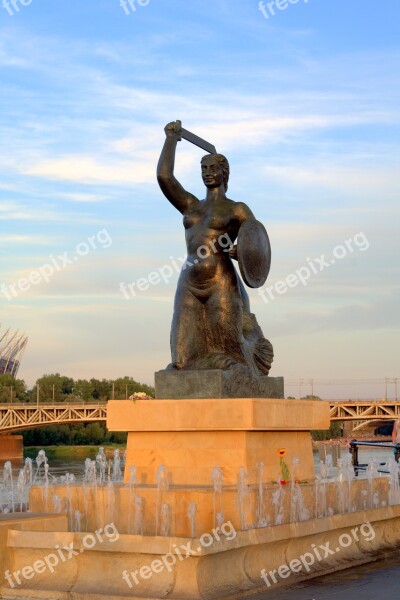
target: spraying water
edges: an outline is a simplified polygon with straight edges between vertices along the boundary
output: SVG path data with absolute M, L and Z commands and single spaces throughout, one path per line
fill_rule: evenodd
M 194 538 L 196 537 L 196 522 L 197 510 L 197 506 L 195 502 L 190 502 L 188 506 L 187 515 L 189 520 L 191 533 L 191 537 Z
M 213 497 L 213 506 L 214 522 L 214 526 L 218 525 L 217 524 L 217 514 L 223 514 L 222 505 L 222 494 L 223 478 L 222 469 L 219 467 L 214 467 L 211 474 L 211 479 L 213 483 L 213 490 L 214 488 Z M 219 511 L 217 511 L 217 503 L 219 506 Z
M 169 490 L 169 483 L 168 474 L 165 465 L 160 465 L 157 471 L 157 492 L 156 515 L 156 535 L 158 535 L 159 529 L 160 519 L 162 519 L 162 515 L 161 513 L 163 505 L 163 497 L 165 493 Z
M 109 478 L 107 485 L 107 495 L 106 516 L 104 526 L 108 523 L 114 523 L 115 519 L 115 490 L 113 481 Z
M 75 476 L 72 474 L 66 473 L 65 477 L 65 481 L 67 494 L 67 508 L 69 527 L 72 532 L 74 523 L 73 518 L 73 510 L 72 491 L 71 486 L 75 481 Z
M 24 507 L 24 502 L 26 487 L 26 473 L 24 469 L 21 469 L 19 472 L 17 484 L 17 502 L 19 499 L 19 511 L 23 513 Z
M 242 467 L 240 467 L 239 472 L 237 486 L 237 505 L 239 510 L 240 518 L 241 530 L 248 529 L 247 518 L 248 507 L 249 501 L 249 493 L 248 478 L 246 470 Z
M 327 505 L 327 493 L 328 473 L 328 469 L 326 464 L 322 461 L 320 461 L 320 473 L 316 476 L 315 481 L 314 487 L 315 501 L 315 518 L 322 518 L 329 515 L 333 513 L 332 509 L 329 509 Z
M 115 482 L 120 481 L 122 477 L 121 466 L 120 450 L 119 449 L 115 449 L 114 453 L 113 466 L 113 479 Z
M 12 465 L 10 461 L 6 461 L 4 465 L 3 470 L 3 483 L 5 491 L 9 500 L 9 505 L 5 512 L 15 512 L 14 495 L 13 477 L 12 470 Z
M 166 537 L 170 534 L 170 523 L 171 519 L 170 514 L 170 508 L 168 504 L 169 503 L 163 502 L 161 506 L 160 525 L 160 535 Z
M 290 522 L 307 521 L 310 517 L 310 512 L 306 507 L 302 490 L 298 478 L 298 473 L 300 461 L 298 457 L 294 457 L 292 465 L 291 490 L 290 517 Z
M 133 529 L 132 533 L 135 535 L 143 535 L 144 523 L 144 507 L 143 498 L 137 495 L 135 497 L 135 505 L 134 518 Z
M 32 486 L 33 482 L 33 463 L 31 458 L 27 457 L 24 464 L 25 478 L 26 483 L 28 486 Z
M 75 524 L 74 531 L 79 533 L 80 531 L 81 533 L 81 521 L 83 516 L 81 512 L 78 510 L 76 510 L 74 514 L 74 520 Z
M 259 475 L 258 480 L 258 495 L 257 499 L 256 520 L 256 527 L 264 527 L 268 525 L 268 521 L 265 515 L 264 487 L 264 462 L 260 461 L 257 465 Z
M 129 493 L 128 504 L 129 502 L 128 511 L 128 533 L 131 533 L 132 525 L 132 517 L 135 513 L 136 505 L 136 495 L 135 486 L 138 480 L 137 475 L 137 466 L 130 466 L 129 489 Z
M 379 463 L 374 457 L 371 462 L 367 468 L 368 492 L 369 504 L 369 508 L 379 508 L 379 495 L 378 491 L 374 491 L 375 489 L 374 482 L 378 475 L 378 471 Z
M 392 455 L 389 459 L 387 464 L 389 472 L 389 505 L 395 505 L 400 504 L 400 466 Z
M 40 474 L 40 470 L 41 466 L 47 464 L 48 460 L 46 454 L 44 450 L 40 450 L 36 458 L 36 462 L 37 468 L 33 481 L 33 484 L 35 484 L 39 478 Z
M 105 483 L 106 481 L 106 473 L 107 461 L 103 446 L 102 448 L 101 446 L 98 453 L 96 457 L 96 463 L 98 464 L 99 472 L 99 484 L 101 485 Z
M 285 489 L 283 484 L 278 480 L 277 484 L 277 488 L 273 491 L 272 496 L 272 503 L 274 511 L 274 525 L 280 525 L 283 523 L 284 509 Z
M 62 511 L 62 504 L 59 496 L 57 495 L 53 495 L 52 500 L 53 508 L 53 512 L 60 514 Z

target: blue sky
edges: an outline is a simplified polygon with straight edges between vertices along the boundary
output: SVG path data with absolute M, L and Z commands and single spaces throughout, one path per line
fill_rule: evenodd
M 395 0 L 380 3 L 370 0 L 304 0 L 263 16 L 256 1 L 152 0 L 127 14 L 117 0 L 33 0 L 26 6 L 0 7 L 0 284 L 1 323 L 28 333 L 29 343 L 19 375 L 31 383 L 44 372 L 59 372 L 75 377 L 118 377 L 126 374 L 151 384 L 154 372 L 169 363 L 169 332 L 177 274 L 126 301 L 119 284 L 134 282 L 185 254 L 181 216 L 170 206 L 157 187 L 155 168 L 164 137 L 163 128 L 168 121 L 181 118 L 184 126 L 213 143 L 231 161 L 230 198 L 248 203 L 270 234 L 274 258 L 267 286 L 273 286 L 323 254 L 332 258 L 334 249 L 353 239 L 353 250 L 332 265 L 266 303 L 256 291 L 249 291 L 252 307 L 277 356 L 270 375 L 284 375 L 288 382 L 303 378 L 380 378 L 398 376 L 399 318 L 399 114 L 400 4 Z M 199 167 L 202 151 L 183 141 L 178 147 L 176 174 L 188 190 L 203 198 Z M 4 289 L 51 263 L 55 272 L 8 299 Z M 352 393 L 370 397 L 383 394 L 382 386 L 358 386 Z M 347 395 L 343 385 L 316 389 L 323 397 Z M 61 267 L 59 255 L 69 256 L 71 262 Z M 363 238 L 369 247 L 361 249 Z

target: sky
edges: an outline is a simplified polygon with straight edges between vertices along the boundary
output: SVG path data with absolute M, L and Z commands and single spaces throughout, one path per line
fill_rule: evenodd
M 285 376 L 287 394 L 310 393 L 313 378 L 315 393 L 325 398 L 382 397 L 386 376 L 390 398 L 399 372 L 399 197 L 400 5 L 398 1 L 346 0 L 305 0 L 259 4 L 257 0 L 130 0 L 36 0 L 0 1 L 0 323 L 30 336 L 19 374 L 31 386 L 41 374 L 58 372 L 76 378 L 114 378 L 126 375 L 153 385 L 154 373 L 170 362 L 169 335 L 178 270 L 185 253 L 182 218 L 161 193 L 154 173 L 165 136 L 163 129 L 167 122 L 180 119 L 185 127 L 210 142 L 230 161 L 229 198 L 248 204 L 270 234 L 273 266 L 264 288 L 249 291 L 252 310 L 276 350 L 271 376 Z M 184 140 L 177 148 L 176 177 L 197 197 L 204 198 L 199 163 L 204 152 Z M 121 284 L 130 284 L 136 295 L 121 292 Z

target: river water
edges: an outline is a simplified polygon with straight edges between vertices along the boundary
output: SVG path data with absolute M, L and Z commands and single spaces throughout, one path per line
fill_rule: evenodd
M 253 600 L 390 600 L 400 600 L 400 556 L 382 561 L 334 573 L 330 575 L 292 586 L 266 589 L 265 593 L 250 597 Z M 51 476 L 59 478 L 67 473 L 74 474 L 78 482 L 82 480 L 84 472 L 84 458 L 74 459 L 74 449 L 71 449 L 71 456 L 67 459 L 49 459 L 49 472 Z M 369 463 L 374 457 L 383 462 L 393 451 L 381 449 L 378 454 L 369 450 L 360 450 L 360 462 Z M 15 481 L 23 462 L 13 464 L 13 473 Z M 319 454 L 315 451 L 314 456 L 317 472 L 319 465 Z M 0 497 L 2 484 L 2 465 L 0 465 Z M 93 459 L 96 455 L 92 452 L 89 457 Z M 346 453 L 347 449 L 342 449 L 342 456 Z M 360 473 L 360 477 L 365 477 L 364 473 Z

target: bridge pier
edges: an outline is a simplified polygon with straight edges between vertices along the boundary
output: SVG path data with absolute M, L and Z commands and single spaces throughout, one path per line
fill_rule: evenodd
M 23 459 L 23 437 L 20 435 L 6 435 L 2 434 L 4 435 L 0 435 L 0 461 Z

